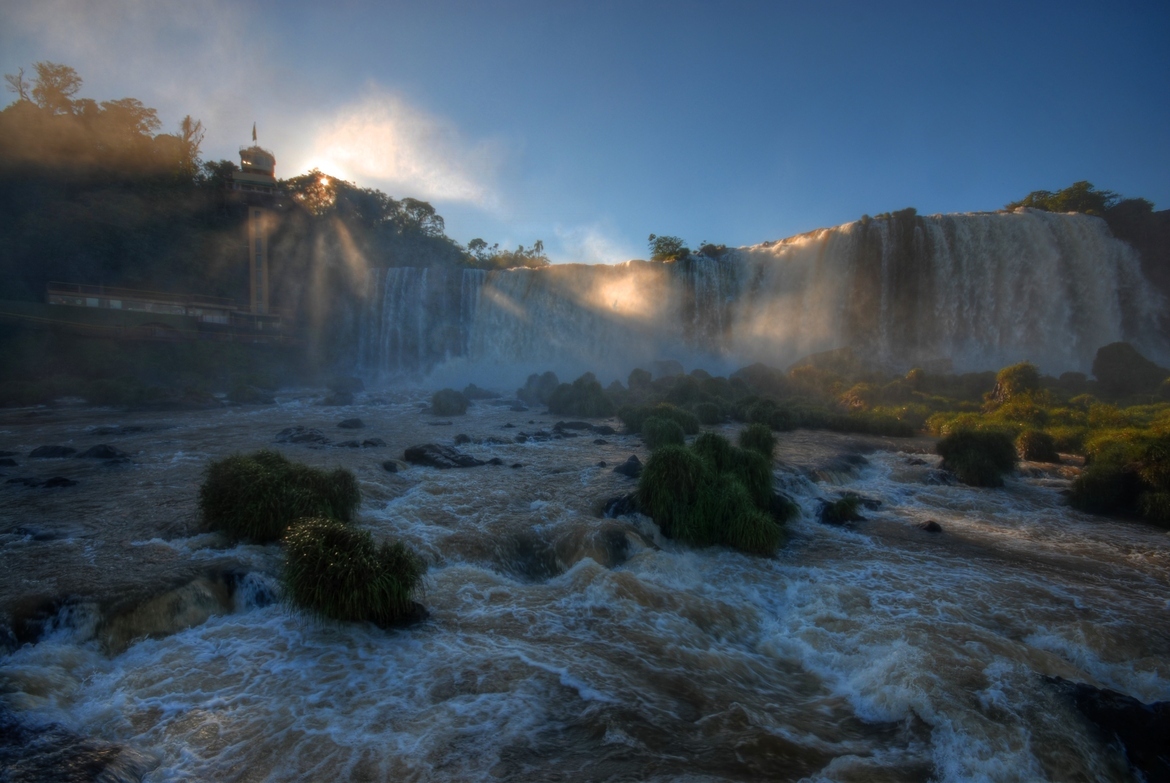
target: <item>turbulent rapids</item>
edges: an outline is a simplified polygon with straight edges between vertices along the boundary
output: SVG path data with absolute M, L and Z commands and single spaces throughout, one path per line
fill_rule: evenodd
M 1029 463 L 999 491 L 939 483 L 929 442 L 800 432 L 782 435 L 775 478 L 804 508 L 777 559 L 677 545 L 642 517 L 601 518 L 601 503 L 633 486 L 611 467 L 644 448 L 635 436 L 506 442 L 500 435 L 551 427 L 552 417 L 480 404 L 449 428 L 418 412 L 424 394 L 360 394 L 351 408 L 322 409 L 311 394 L 283 393 L 277 406 L 206 413 L 130 415 L 76 408 L 37 418 L 14 412 L 0 422 L 0 447 L 24 454 L 37 445 L 107 442 L 132 455 L 131 463 L 74 468 L 77 486 L 55 491 L 3 485 L 0 592 L 11 607 L 71 593 L 88 596 L 46 615 L 40 636 L 0 657 L 0 722 L 8 738 L 28 736 L 19 751 L 74 764 L 105 759 L 110 780 L 400 780 L 412 781 L 675 780 L 946 781 L 1129 780 L 1125 763 L 1044 677 L 1053 675 L 1117 690 L 1147 702 L 1170 699 L 1170 538 L 1154 527 L 1085 516 L 1065 506 L 1066 468 Z M 400 537 L 431 562 L 422 599 L 432 616 L 421 625 L 389 632 L 358 624 L 334 625 L 311 622 L 278 601 L 276 546 L 235 546 L 199 531 L 196 497 L 205 464 L 228 453 L 272 446 L 274 434 L 290 425 L 326 428 L 352 415 L 388 445 L 378 449 L 280 447 L 292 460 L 355 471 L 365 497 L 357 521 L 379 538 Z M 458 432 L 470 435 L 467 452 L 505 465 L 446 471 L 416 467 L 388 474 L 380 464 L 415 442 L 448 442 Z M 847 489 L 882 502 L 851 529 L 815 522 L 818 498 L 834 499 Z M 63 459 L 20 470 L 62 471 Z M 918 529 L 928 519 L 941 524 L 941 535 Z M 714 428 L 733 437 L 737 424 Z
M 1017 212 L 922 216 L 904 213 L 821 230 L 782 241 L 733 250 L 718 259 L 695 257 L 669 264 L 633 261 L 614 266 L 565 265 L 546 269 L 493 272 L 416 268 L 380 268 L 372 271 L 360 330 L 359 363 L 366 375 L 387 378 L 416 375 L 455 360 L 488 367 L 524 363 L 572 371 L 618 369 L 665 356 L 735 367 L 758 361 L 781 366 L 809 353 L 849 346 L 878 365 L 904 369 L 914 365 L 951 366 L 957 371 L 982 370 L 1029 359 L 1051 373 L 1089 370 L 1096 349 L 1108 343 L 1129 339 L 1156 357 L 1165 353 L 1154 341 L 1163 302 L 1144 281 L 1137 256 L 1127 244 L 1113 238 L 1103 220 L 1089 216 L 1021 210 Z

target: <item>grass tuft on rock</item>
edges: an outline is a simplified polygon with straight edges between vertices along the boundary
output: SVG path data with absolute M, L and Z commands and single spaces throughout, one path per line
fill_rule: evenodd
M 302 517 L 319 516 L 348 521 L 360 502 L 360 491 L 354 474 L 344 469 L 324 471 L 290 461 L 277 451 L 263 450 L 248 454 L 236 454 L 209 464 L 199 495 L 200 507 L 205 524 L 210 528 L 222 531 L 234 539 L 245 539 L 259 544 L 279 540 L 293 521 Z
M 414 617 L 413 598 L 425 570 L 425 563 L 401 542 L 375 544 L 370 533 L 328 518 L 306 518 L 295 523 L 284 537 L 285 562 L 282 576 L 288 599 L 296 606 L 322 619 L 350 622 L 371 622 L 384 627 Z
M 740 447 L 760 453 L 768 460 L 772 459 L 776 441 L 771 429 L 767 424 L 754 423 L 740 431 L 738 440 Z
M 654 417 L 650 417 L 643 422 L 641 432 L 647 447 L 653 450 L 669 445 L 683 445 L 685 441 L 683 430 L 676 422 L 669 419 Z
M 718 405 L 708 402 L 702 402 L 694 405 L 694 412 L 700 423 L 704 425 L 716 425 L 722 422 L 723 416 Z
M 858 521 L 862 519 L 859 513 L 861 500 L 858 495 L 848 494 L 833 502 L 825 504 L 821 511 L 821 520 L 830 524 L 843 524 L 850 521 Z
M 593 418 L 608 417 L 614 415 L 614 406 L 593 374 L 587 372 L 578 378 L 571 384 L 559 384 L 548 397 L 547 404 L 550 412 L 557 414 Z
M 1017 460 L 1016 448 L 1010 436 L 1004 432 L 993 430 L 972 430 L 962 429 L 945 436 L 936 446 L 936 450 L 943 458 L 943 467 L 955 473 L 961 482 L 972 486 L 985 487 L 998 487 L 1003 485 L 1003 475 L 1013 470 Z
M 1026 430 L 1016 438 L 1016 448 L 1021 458 L 1025 460 L 1052 463 L 1059 463 L 1060 459 L 1055 440 L 1049 433 L 1039 430 Z
M 706 433 L 697 438 L 691 449 L 678 445 L 663 446 L 650 456 L 639 482 L 639 500 L 644 511 L 652 517 L 665 535 L 694 546 L 726 545 L 752 554 L 772 555 L 784 540 L 783 524 L 792 510 L 785 506 L 779 515 L 773 513 L 774 500 L 770 460 L 757 452 L 732 446 L 726 439 L 713 433 Z

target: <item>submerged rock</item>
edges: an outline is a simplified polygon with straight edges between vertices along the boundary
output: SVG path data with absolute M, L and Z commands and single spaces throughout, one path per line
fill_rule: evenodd
M 469 400 L 479 400 L 498 399 L 503 396 L 499 393 L 480 388 L 473 383 L 463 388 L 462 395 Z
M 444 469 L 474 467 L 484 465 L 486 461 L 478 460 L 451 447 L 435 444 L 423 444 L 410 447 L 405 450 L 404 457 L 408 463 Z
M 299 425 L 287 428 L 277 434 L 274 440 L 278 443 L 305 444 L 314 444 L 327 445 L 332 441 L 317 428 L 308 428 Z
M 454 437 L 453 441 L 455 445 L 461 445 L 466 444 L 471 442 L 471 437 L 464 433 L 460 433 Z
M 595 434 L 602 435 L 614 435 L 617 431 L 612 427 L 608 425 L 592 425 L 591 429 Z
M 353 393 L 348 391 L 335 391 L 322 399 L 317 404 L 323 406 L 345 406 L 352 405 L 354 401 Z
M 86 458 L 106 460 L 115 460 L 124 461 L 129 459 L 129 454 L 115 447 L 105 444 L 98 444 L 77 455 L 78 458 Z
M 337 428 L 348 429 L 358 429 L 363 428 L 364 424 L 361 418 L 355 418 L 348 418 L 343 420 L 337 424 Z
M 393 473 L 399 473 L 399 466 L 397 462 L 393 460 L 386 460 L 381 463 L 381 467 L 388 472 Z
M 15 467 L 19 464 L 14 460 L 10 458 L 4 457 L 6 458 L 0 458 L 0 467 Z
M 71 447 L 56 445 L 47 445 L 36 448 L 28 454 L 29 458 L 36 459 L 66 458 L 72 456 L 77 453 L 76 449 Z
M 361 446 L 365 448 L 386 447 L 387 445 L 383 439 L 374 437 L 376 438 L 369 438 L 362 441 Z
M 58 724 L 21 724 L 17 714 L 0 705 L 0 767 L 6 781 L 139 781 L 158 766 L 159 758 L 131 748 L 80 735 Z
M 593 428 L 590 423 L 582 421 L 558 421 L 553 427 L 554 430 L 587 430 Z
M 1119 743 L 1131 767 L 1142 774 L 1147 781 L 1170 781 L 1170 701 L 1146 704 L 1136 699 L 1112 690 L 1099 688 L 1083 683 L 1077 683 L 1058 677 L 1044 677 L 1045 681 L 1058 687 L 1073 703 L 1076 708 L 1100 731 L 1107 743 Z
M 611 498 L 605 501 L 603 515 L 608 518 L 615 518 L 630 514 L 638 513 L 640 509 L 637 499 L 636 493 L 629 493 Z
M 631 455 L 625 462 L 613 469 L 613 472 L 632 478 L 638 478 L 641 474 L 643 468 L 643 464 L 636 455 Z
M 928 520 L 918 524 L 917 528 L 925 532 L 932 533 L 938 533 L 942 532 L 941 524 L 934 520 Z

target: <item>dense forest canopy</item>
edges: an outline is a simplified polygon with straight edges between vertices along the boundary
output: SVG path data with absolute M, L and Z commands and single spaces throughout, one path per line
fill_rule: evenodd
M 23 69 L 4 78 L 17 99 L 0 112 L 0 206 L 7 219 L 0 224 L 0 299 L 43 300 L 47 282 L 60 281 L 221 296 L 246 301 L 247 288 L 242 208 L 229 198 L 227 185 L 237 166 L 232 160 L 202 161 L 203 123 L 187 115 L 172 132 L 164 133 L 156 110 L 131 97 L 99 102 L 78 96 L 84 80 L 71 66 L 39 61 L 29 77 Z M 445 234 L 445 222 L 430 203 L 409 197 L 398 199 L 315 170 L 279 182 L 284 195 L 272 244 L 273 304 L 302 314 L 322 304 L 307 302 L 306 280 L 328 299 L 353 293 L 363 285 L 361 271 L 370 266 L 451 266 L 492 269 L 549 264 L 541 242 L 509 252 L 476 238 L 465 248 Z

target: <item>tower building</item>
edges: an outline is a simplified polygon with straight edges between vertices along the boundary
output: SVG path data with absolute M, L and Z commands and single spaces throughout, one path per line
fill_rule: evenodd
M 247 209 L 247 240 L 250 287 L 250 311 L 257 316 L 269 314 L 270 303 L 269 258 L 269 239 L 273 229 L 276 203 L 279 193 L 275 176 L 275 156 L 256 144 L 256 129 L 253 125 L 253 145 L 240 148 L 240 170 L 233 173 L 231 186 Z

